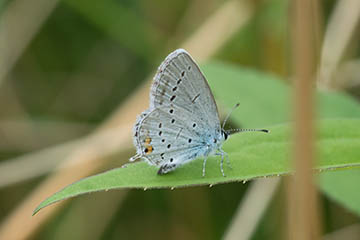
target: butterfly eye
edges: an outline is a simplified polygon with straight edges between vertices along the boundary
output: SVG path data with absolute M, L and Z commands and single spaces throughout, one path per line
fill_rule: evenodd
M 224 139 L 227 140 L 228 136 L 228 134 L 224 131 L 223 130 Z

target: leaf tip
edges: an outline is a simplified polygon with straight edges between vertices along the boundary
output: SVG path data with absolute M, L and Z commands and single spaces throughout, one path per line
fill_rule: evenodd
M 39 206 L 35 208 L 32 214 L 32 216 L 34 216 L 39 212 L 41 208 Z
M 44 202 L 41 202 L 33 211 L 32 216 L 34 216 L 42 209 L 47 206 L 49 205 L 45 204 L 44 206 Z

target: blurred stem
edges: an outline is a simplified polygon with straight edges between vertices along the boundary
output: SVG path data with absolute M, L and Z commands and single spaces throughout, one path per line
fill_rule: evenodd
M 311 169 L 314 164 L 314 143 L 313 108 L 314 104 L 313 99 L 314 92 L 313 85 L 314 81 L 313 76 L 315 72 L 315 39 L 314 6 L 314 2 L 310 0 L 294 0 L 292 7 L 293 12 L 290 14 L 293 25 L 293 45 L 294 65 L 295 79 L 294 86 L 295 126 L 294 139 L 295 143 L 294 150 L 294 164 L 296 172 L 293 180 L 290 184 L 288 191 L 289 195 L 289 228 L 288 239 L 301 240 L 320 239 L 318 216 L 317 212 L 316 189 L 314 185 Z
M 254 8 L 251 1 L 246 0 L 242 1 L 234 0 L 230 0 L 226 2 L 212 15 L 207 20 L 196 32 L 181 45 L 181 47 L 189 51 L 195 58 L 197 62 L 201 62 L 209 58 L 213 54 L 222 46 L 223 46 L 228 39 L 242 27 L 243 27 L 254 14 Z M 214 29 L 218 30 L 216 35 L 222 34 L 215 38 L 214 34 Z
M 16 118 L 18 119 L 10 120 L 0 121 L 0 136 L 3 141 L 0 142 L 0 151 L 17 151 L 28 152 L 33 151 L 71 140 L 83 136 L 88 133 L 93 129 L 93 126 L 85 123 L 68 122 L 60 121 L 33 121 L 22 118 Z
M 321 63 L 319 71 L 319 77 L 318 82 L 319 86 L 325 89 L 330 89 L 346 87 L 346 84 L 340 82 L 341 78 L 334 78 L 334 73 L 336 73 L 338 66 L 345 53 L 354 33 L 358 30 L 358 25 L 360 17 L 360 0 L 341 0 L 343 1 L 338 1 L 330 17 L 324 38 L 321 54 Z
M 55 8 L 59 0 L 41 0 L 35 1 L 17 0 L 15 1 L 11 1 L 0 17 L 0 85 L 2 82 L 26 48 L 32 39 L 36 34 L 42 25 Z
M 225 240 L 246 240 L 251 239 L 251 237 L 261 219 L 280 183 L 280 178 L 273 178 L 271 179 L 258 179 L 253 182 L 243 199 L 232 220 L 229 227 L 226 231 L 224 237 Z

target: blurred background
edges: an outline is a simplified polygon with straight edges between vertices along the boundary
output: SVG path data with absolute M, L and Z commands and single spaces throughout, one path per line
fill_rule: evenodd
M 31 218 L 32 211 L 41 200 L 63 187 L 80 178 L 123 165 L 134 152 L 127 131 L 117 133 L 123 140 L 119 146 L 106 148 L 104 154 L 87 152 L 88 147 L 83 147 L 85 141 L 111 126 L 132 127 L 136 114 L 147 108 L 149 80 L 164 57 L 176 48 L 184 47 L 201 63 L 211 59 L 254 69 L 279 76 L 286 81 L 291 80 L 289 4 L 286 0 L 228 1 L 214 0 L 174 1 L 118 0 L 88 1 L 78 0 L 1 0 L 0 8 L 0 235 L 15 239 L 218 239 L 226 237 L 237 218 L 237 210 L 250 195 L 254 182 L 225 184 L 210 187 L 196 187 L 172 190 L 124 190 L 103 192 L 81 196 L 49 208 Z M 360 6 L 358 1 L 322 1 L 316 5 L 318 56 L 320 67 L 318 89 L 341 90 L 359 100 L 360 96 L 359 26 Z M 284 184 L 280 182 L 268 196 L 255 195 L 266 201 L 255 222 L 245 226 L 251 232 L 246 239 L 286 239 L 286 217 Z M 321 193 L 320 197 L 324 239 L 360 239 L 360 221 L 359 216 Z M 343 232 L 353 238 L 334 238 Z M 250 217 L 255 209 L 249 209 Z M 72 168 L 76 161 L 78 168 Z

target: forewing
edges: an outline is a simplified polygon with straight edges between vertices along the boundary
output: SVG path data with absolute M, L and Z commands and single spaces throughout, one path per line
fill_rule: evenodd
M 217 107 L 213 95 L 204 76 L 198 66 L 187 52 L 182 49 L 178 49 L 169 55 L 160 66 L 157 73 L 154 78 L 154 82 L 151 89 L 150 98 L 150 109 L 166 106 L 176 106 L 183 109 L 191 114 L 195 114 L 203 117 L 203 121 L 207 122 L 206 129 L 220 129 L 220 122 Z

